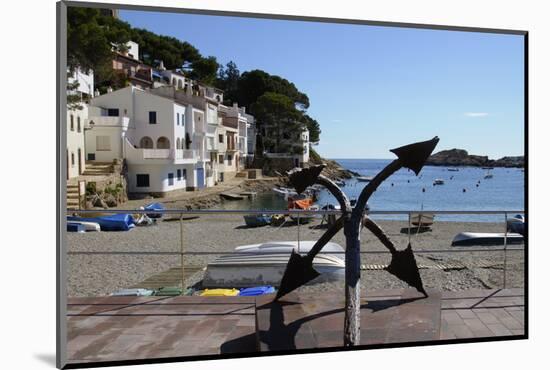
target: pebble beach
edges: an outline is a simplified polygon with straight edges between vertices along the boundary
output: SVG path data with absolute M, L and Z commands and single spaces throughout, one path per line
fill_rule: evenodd
M 219 255 L 232 251 L 236 246 L 272 241 L 298 240 L 298 233 L 300 240 L 317 240 L 327 229 L 320 226 L 321 219 L 299 226 L 289 222 L 280 227 L 268 226 L 253 228 L 246 227 L 242 215 L 202 215 L 197 218 L 183 221 L 183 231 L 178 221 L 160 221 L 151 226 L 135 228 L 127 232 L 95 232 L 67 234 L 68 267 L 67 296 L 102 296 L 124 288 L 135 287 L 150 277 L 179 266 L 181 260 L 179 255 L 139 254 L 72 254 L 76 252 L 180 252 L 183 236 L 184 266 L 193 266 L 197 271 L 187 278 L 186 285 L 200 290 L 204 267 Z M 410 240 L 418 263 L 423 281 L 426 288 L 447 291 L 474 289 L 501 288 L 506 284 L 507 288 L 524 286 L 524 244 L 510 245 L 505 255 L 502 246 L 451 247 L 452 237 L 461 232 L 504 232 L 504 223 L 438 221 L 437 217 L 430 230 L 408 236 L 406 221 L 376 220 L 399 249 L 405 248 Z M 361 278 L 362 289 L 366 291 L 387 288 L 405 288 L 405 284 L 383 270 L 368 268 L 373 265 L 389 263 L 391 256 L 380 241 L 364 228 L 361 234 L 362 265 Z M 303 286 L 300 290 L 310 292 L 333 290 L 343 291 L 344 281 Z M 342 230 L 331 240 L 344 246 L 345 240 Z M 506 275 L 502 268 L 506 261 Z

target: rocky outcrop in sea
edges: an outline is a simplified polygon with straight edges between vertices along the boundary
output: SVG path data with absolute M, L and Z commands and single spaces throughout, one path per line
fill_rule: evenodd
M 426 163 L 427 165 L 440 166 L 464 166 L 487 167 L 517 167 L 521 168 L 524 167 L 524 156 L 508 156 L 495 160 L 489 159 L 488 156 L 470 155 L 466 150 L 460 149 L 451 149 L 449 150 L 444 150 L 434 154 L 429 157 Z

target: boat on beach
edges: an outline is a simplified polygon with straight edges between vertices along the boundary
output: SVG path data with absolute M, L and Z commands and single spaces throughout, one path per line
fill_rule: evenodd
M 88 217 L 68 216 L 66 221 L 90 222 L 99 224 L 101 231 L 127 231 L 135 227 L 134 218 L 129 214 L 115 214 L 113 215 L 104 216 L 96 217 Z
M 99 224 L 95 222 L 77 221 L 71 221 L 68 223 L 74 224 L 78 224 L 82 225 L 85 232 L 96 231 L 100 231 L 101 229 Z
M 506 237 L 506 244 L 520 244 L 524 242 L 524 239 L 522 235 L 518 233 L 509 233 L 505 235 L 504 233 L 488 233 L 466 232 L 461 232 L 454 237 L 451 246 L 470 246 L 477 245 L 481 246 L 494 245 L 503 245 Z
M 147 217 L 152 218 L 150 219 L 162 218 L 163 214 L 163 211 L 167 208 L 161 203 L 156 202 L 156 203 L 147 204 L 142 208 L 148 211 L 158 211 L 156 212 L 146 213 Z
M 420 227 L 427 227 L 432 225 L 434 221 L 434 214 L 430 213 L 414 213 L 410 215 L 410 221 L 413 226 Z
M 271 222 L 271 216 L 263 214 L 252 214 L 250 215 L 244 215 L 245 224 L 249 227 L 257 227 L 269 225 Z
M 287 265 L 292 249 L 301 254 L 307 254 L 316 241 L 275 241 L 264 243 L 239 246 L 235 248 L 234 254 L 221 256 L 208 264 L 203 281 L 203 286 L 208 288 L 241 287 L 248 287 L 258 285 L 270 285 L 278 287 Z M 336 243 L 330 242 L 323 247 L 322 252 L 313 258 L 313 266 L 321 275 L 308 284 L 316 284 L 322 282 L 343 280 L 345 275 L 344 249 Z

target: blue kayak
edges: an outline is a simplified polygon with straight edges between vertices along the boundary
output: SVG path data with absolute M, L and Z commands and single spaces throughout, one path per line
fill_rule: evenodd
M 275 292 L 275 290 L 273 286 L 259 286 L 255 287 L 252 287 L 243 289 L 239 292 L 239 296 L 256 296 L 273 293 Z
M 163 211 L 167 208 L 161 203 L 152 203 L 145 206 L 144 207 L 145 210 L 158 211 Z M 147 213 L 146 215 L 150 218 L 160 218 L 163 216 L 163 212 L 156 212 L 154 213 Z
M 67 231 L 70 232 L 85 232 L 85 226 L 79 223 L 69 222 L 67 222 Z
M 94 222 L 100 225 L 101 231 L 127 231 L 135 227 L 135 223 L 133 217 L 129 214 L 116 214 L 112 215 L 96 217 L 84 217 L 68 216 L 67 219 L 69 221 L 77 221 Z

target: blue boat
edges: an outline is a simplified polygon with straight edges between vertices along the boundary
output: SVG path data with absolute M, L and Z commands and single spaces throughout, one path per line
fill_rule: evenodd
M 256 227 L 268 225 L 271 223 L 271 216 L 263 214 L 255 214 L 251 215 L 244 215 L 244 218 L 245 222 L 248 227 Z
M 145 210 L 158 211 L 163 211 L 167 208 L 161 203 L 152 203 L 145 206 L 144 207 Z M 163 212 L 156 212 L 154 213 L 147 213 L 146 215 L 150 218 L 160 218 L 163 216 Z
M 78 221 L 93 222 L 99 224 L 102 231 L 127 231 L 135 227 L 135 223 L 133 217 L 129 214 L 116 214 L 112 215 L 96 217 L 86 217 L 68 216 L 67 219 L 69 221 Z
M 86 230 L 85 231 L 85 227 L 83 224 L 71 222 L 67 222 L 67 231 L 70 232 L 80 232 L 84 233 Z
M 252 287 L 243 289 L 239 292 L 239 296 L 256 296 L 273 293 L 275 292 L 275 288 L 272 286 L 255 286 L 257 287 Z

